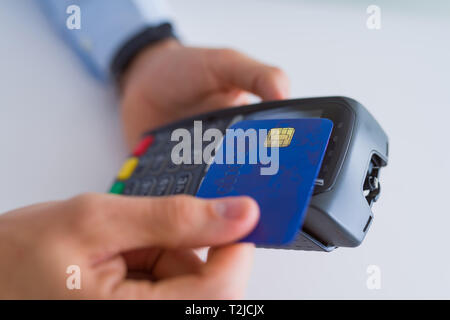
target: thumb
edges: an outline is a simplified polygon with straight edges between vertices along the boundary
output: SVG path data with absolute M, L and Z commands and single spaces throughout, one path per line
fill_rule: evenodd
M 259 96 L 264 100 L 274 100 L 285 99 L 289 97 L 290 86 L 288 77 L 281 69 L 261 63 L 237 51 L 230 49 L 212 49 L 208 60 L 210 69 L 218 80 L 218 85 L 227 87 L 232 86 L 250 92 Z
M 180 248 L 191 248 L 207 246 L 215 246 L 233 242 L 244 237 L 255 227 L 259 216 L 259 209 L 255 201 L 248 197 L 233 197 L 207 200 L 184 195 L 156 198 L 144 198 L 108 195 L 104 195 L 102 208 L 95 214 L 104 216 L 101 229 L 96 229 L 94 233 L 89 235 L 89 239 L 102 248 L 106 243 L 119 252 L 145 247 Z M 92 218 L 98 222 L 99 218 Z

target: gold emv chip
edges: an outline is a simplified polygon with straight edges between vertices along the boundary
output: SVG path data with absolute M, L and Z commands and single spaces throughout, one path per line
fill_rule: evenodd
M 269 132 L 265 141 L 264 147 L 285 147 L 289 146 L 293 137 L 295 130 L 294 128 L 274 128 L 269 131 Z

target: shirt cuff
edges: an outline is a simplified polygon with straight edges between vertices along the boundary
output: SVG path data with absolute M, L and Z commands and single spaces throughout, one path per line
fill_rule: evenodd
M 49 19 L 67 42 L 82 59 L 91 72 L 98 78 L 104 81 L 111 80 L 111 65 L 120 51 L 138 35 L 151 28 L 156 28 L 167 23 L 171 23 L 170 11 L 162 0 L 46 0 L 41 0 L 40 3 L 47 14 Z M 75 5 L 79 7 L 81 24 L 79 29 L 69 30 L 66 26 L 66 21 L 69 16 L 66 11 L 69 5 Z

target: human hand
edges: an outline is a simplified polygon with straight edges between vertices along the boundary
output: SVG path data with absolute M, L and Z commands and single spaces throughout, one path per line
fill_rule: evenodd
M 187 196 L 178 196 L 158 198 L 141 198 L 107 195 L 87 194 L 65 201 L 45 203 L 16 210 L 0 216 L 0 299 L 63 299 L 72 298 L 95 299 L 219 299 L 242 298 L 251 266 L 253 245 L 244 243 L 230 244 L 250 232 L 258 220 L 258 206 L 252 199 L 245 197 L 225 198 L 214 200 L 205 200 Z M 81 289 L 70 290 L 65 286 L 68 276 L 66 272 L 68 265 L 78 265 L 81 271 Z M 212 246 L 206 263 L 199 259 L 192 248 Z
M 143 133 L 151 128 L 163 125 L 182 118 L 224 107 L 248 104 L 247 96 L 249 92 L 258 95 L 264 100 L 275 100 L 288 98 L 289 92 L 289 82 L 285 74 L 278 68 L 266 65 L 256 61 L 236 51 L 229 49 L 210 49 L 186 47 L 175 40 L 167 40 L 149 47 L 138 54 L 122 77 L 122 117 L 125 134 L 129 147 L 133 148 Z

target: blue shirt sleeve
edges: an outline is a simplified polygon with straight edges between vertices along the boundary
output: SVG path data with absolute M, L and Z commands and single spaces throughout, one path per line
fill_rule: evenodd
M 116 53 L 130 38 L 149 27 L 155 27 L 165 23 L 172 23 L 164 0 L 48 0 L 41 0 L 42 5 L 50 21 L 63 37 L 75 50 L 95 76 L 103 80 L 108 80 L 110 76 L 110 65 Z M 80 8 L 80 29 L 69 29 L 66 23 L 71 14 L 67 9 L 74 4 Z

